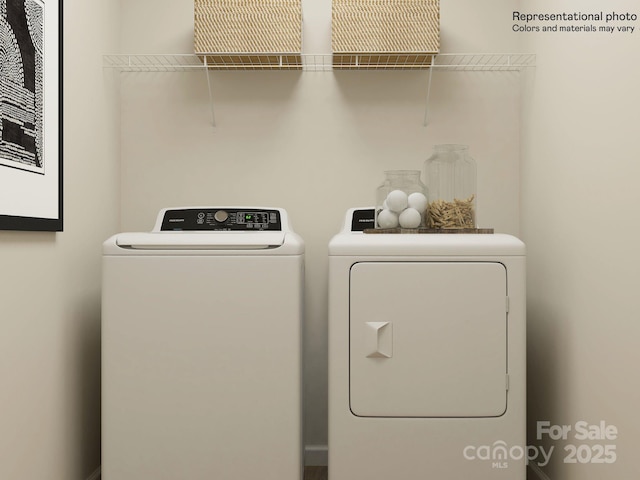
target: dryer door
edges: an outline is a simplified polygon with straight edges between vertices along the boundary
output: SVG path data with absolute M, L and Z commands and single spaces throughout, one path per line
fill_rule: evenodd
M 502 415 L 507 409 L 507 288 L 506 270 L 503 264 L 494 262 L 365 262 L 352 265 L 350 276 L 350 406 L 354 415 L 380 417 L 493 417 Z

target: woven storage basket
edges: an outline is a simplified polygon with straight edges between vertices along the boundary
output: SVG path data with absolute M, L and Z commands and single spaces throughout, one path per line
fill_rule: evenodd
M 196 54 L 218 68 L 232 67 L 241 68 L 285 68 L 301 65 L 302 37 L 302 23 L 301 0 L 194 0 L 194 49 Z
M 396 67 L 404 65 L 409 66 L 429 66 L 434 54 L 439 51 L 439 0 L 332 0 L 332 45 L 334 66 L 346 68 L 356 66 L 383 66 Z

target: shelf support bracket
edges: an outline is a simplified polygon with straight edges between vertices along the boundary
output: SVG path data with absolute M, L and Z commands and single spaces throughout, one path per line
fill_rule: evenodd
M 204 55 L 204 61 L 205 73 L 207 81 L 208 90 L 211 113 L 212 124 L 214 128 L 216 126 L 215 115 L 214 104 L 212 90 L 210 75 L 210 70 L 208 64 L 208 60 L 206 55 Z
M 423 126 L 426 127 L 428 123 L 428 117 L 429 107 L 430 95 L 432 80 L 432 75 L 434 68 L 434 64 L 436 57 L 435 55 L 432 55 L 431 60 L 431 65 L 429 68 L 429 70 L 427 82 L 427 86 L 425 110 L 424 118 L 423 122 Z

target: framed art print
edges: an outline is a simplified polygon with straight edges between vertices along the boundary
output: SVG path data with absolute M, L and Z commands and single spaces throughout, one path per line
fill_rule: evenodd
M 62 0 L 0 0 L 0 230 L 13 230 L 62 231 L 62 5 Z

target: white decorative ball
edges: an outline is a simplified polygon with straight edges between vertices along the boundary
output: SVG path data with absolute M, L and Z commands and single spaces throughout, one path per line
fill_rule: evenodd
M 378 227 L 383 228 L 394 228 L 398 227 L 399 222 L 397 214 L 387 209 L 384 209 L 379 212 L 377 217 L 377 221 Z
M 423 194 L 419 192 L 413 192 L 408 197 L 408 206 L 415 209 L 419 212 L 424 212 L 427 208 L 427 197 Z
M 399 217 L 399 223 L 402 228 L 418 228 L 421 223 L 421 215 L 419 211 L 413 208 L 408 208 L 402 212 Z
M 404 191 L 400 190 L 393 190 L 387 195 L 386 202 L 389 209 L 397 213 L 401 212 L 407 207 L 408 203 L 408 196 Z

